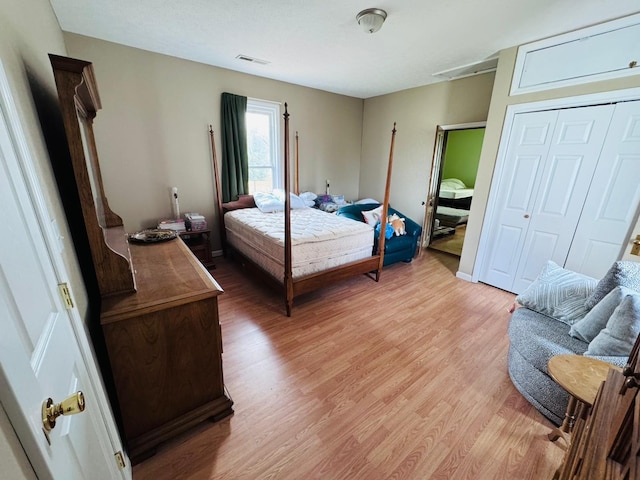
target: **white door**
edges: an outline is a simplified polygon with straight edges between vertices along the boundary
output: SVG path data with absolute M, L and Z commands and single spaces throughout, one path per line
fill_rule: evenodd
M 636 220 L 640 203 L 640 101 L 617 103 L 611 124 L 590 189 L 565 266 L 570 269 L 597 278 L 602 278 L 614 261 L 620 259 L 630 235 L 630 231 Z
M 555 110 L 525 114 L 519 114 L 515 116 L 506 155 L 505 165 L 496 199 L 497 211 L 489 236 L 489 252 L 479 279 L 483 282 L 510 291 L 514 280 L 529 223 L 529 217 L 534 203 L 544 164 L 550 147 L 553 131 L 558 114 Z
M 6 77 L 0 67 L 0 153 L 0 224 L 4 227 L 0 239 L 0 318 L 3 324 L 0 339 L 0 400 L 38 477 L 42 479 L 131 479 L 131 467 L 119 468 L 114 455 L 121 448 L 112 417 L 92 357 L 81 349 L 77 335 L 82 335 L 74 321 L 73 313 L 79 319 L 77 312 L 65 310 L 57 285 L 60 273 L 59 249 L 43 222 L 50 219 L 39 192 L 30 160 L 26 156 L 24 137 L 16 122 L 17 116 L 7 89 Z M 57 403 L 77 391 L 84 392 L 86 410 L 78 415 L 59 417 L 54 428 L 47 435 L 44 431 L 41 410 L 43 401 L 50 397 Z M 9 129 L 8 117 L 14 121 Z
M 535 203 L 529 217 L 529 225 L 511 291 L 518 293 L 524 291 L 537 277 L 548 260 L 564 266 L 600 155 L 603 143 L 609 127 L 614 108 L 612 104 L 563 110 L 559 112 L 550 148 L 546 160 Z
M 547 260 L 553 260 L 560 265 L 564 265 L 610 121 L 614 107 L 609 105 L 561 110 L 516 114 L 505 157 L 505 164 L 496 199 L 497 213 L 490 228 L 490 250 L 481 272 L 480 281 L 517 293 L 523 291 L 537 276 Z

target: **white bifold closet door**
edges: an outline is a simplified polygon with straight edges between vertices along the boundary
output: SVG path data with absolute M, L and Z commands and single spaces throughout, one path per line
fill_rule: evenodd
M 584 207 L 565 266 L 565 267 L 599 279 L 610 268 L 611 264 L 622 256 L 633 227 L 636 223 L 640 201 L 640 101 L 634 101 L 617 104 Z
M 596 106 L 526 113 L 515 115 L 493 208 L 494 212 L 487 233 L 489 251 L 482 266 L 479 281 L 519 294 L 530 285 L 548 260 L 595 277 L 603 276 L 611 263 L 621 256 L 621 249 L 628 236 L 630 227 L 636 216 L 639 200 L 638 179 L 640 163 L 633 161 L 637 153 L 617 154 L 625 140 L 631 150 L 639 148 L 640 124 L 631 120 L 638 111 L 638 102 L 629 102 L 637 105 L 627 108 L 625 104 Z M 603 232 L 604 221 L 616 226 Z M 593 212 L 587 212 L 591 205 L 597 206 Z

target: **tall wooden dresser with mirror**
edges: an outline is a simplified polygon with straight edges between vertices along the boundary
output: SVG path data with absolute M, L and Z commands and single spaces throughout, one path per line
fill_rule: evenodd
M 222 343 L 218 312 L 218 297 L 223 290 L 180 238 L 152 244 L 136 244 L 128 242 L 121 218 L 110 209 L 104 191 L 93 130 L 93 120 L 101 106 L 92 64 L 88 62 L 50 54 L 76 185 L 101 299 L 100 320 L 106 344 L 120 410 L 122 427 L 131 460 L 135 463 L 153 454 L 158 445 L 206 419 L 218 420 L 232 413 L 232 402 L 224 388 L 222 362 Z

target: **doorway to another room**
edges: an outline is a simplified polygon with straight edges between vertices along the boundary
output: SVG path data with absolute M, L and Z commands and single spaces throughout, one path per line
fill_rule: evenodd
M 437 130 L 426 215 L 425 216 L 423 247 L 444 252 L 459 257 L 462 251 L 480 157 L 485 130 L 485 122 L 447 126 L 439 126 Z

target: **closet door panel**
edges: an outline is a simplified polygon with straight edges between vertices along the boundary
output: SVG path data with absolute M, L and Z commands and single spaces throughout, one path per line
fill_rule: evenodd
M 615 261 L 621 258 L 632 228 L 636 220 L 640 203 L 640 101 L 620 103 L 616 105 L 608 135 L 603 147 L 601 155 L 567 259 L 566 267 L 596 278 L 601 278 Z
M 484 263 L 479 281 L 507 290 L 511 290 L 529 223 L 529 213 L 534 203 L 545 160 L 551 144 L 552 133 L 559 113 L 552 111 L 546 111 L 516 115 L 511 133 L 495 203 L 496 213 L 488 234 L 490 239 L 489 245 L 490 251 Z
M 512 292 L 519 293 L 525 290 L 535 279 L 547 261 L 551 260 L 563 267 L 565 263 L 591 182 L 600 156 L 600 152 L 610 123 L 614 107 L 609 105 L 562 110 L 559 114 L 551 145 L 545 164 L 540 185 L 530 217 L 530 221 L 512 288 Z

